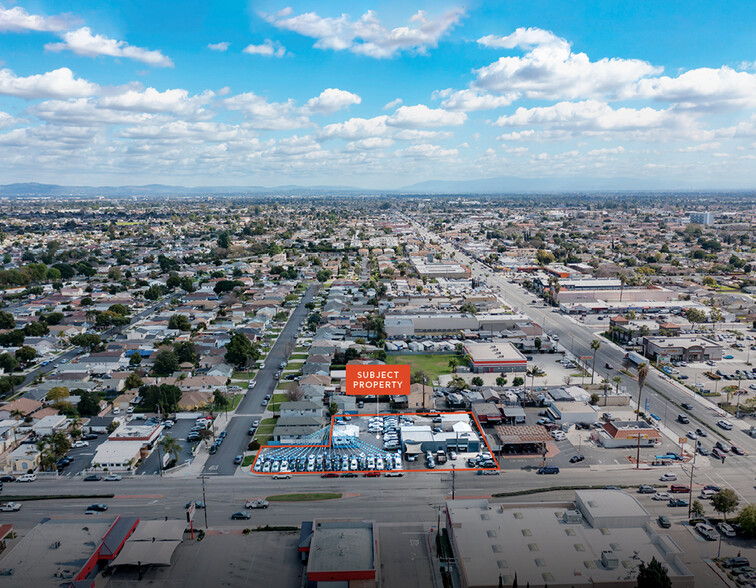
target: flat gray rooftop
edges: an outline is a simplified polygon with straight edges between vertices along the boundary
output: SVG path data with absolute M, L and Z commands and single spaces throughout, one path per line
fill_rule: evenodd
M 39 524 L 25 536 L 0 559 L 0 583 L 4 588 L 34 586 L 56 586 L 66 581 L 71 581 L 98 547 L 102 539 L 115 520 L 114 516 L 61 519 L 48 519 Z
M 313 535 L 310 547 L 308 567 L 308 572 L 371 570 L 375 567 L 373 547 L 373 528 L 371 523 L 340 522 L 320 522 L 316 521 L 313 530 Z

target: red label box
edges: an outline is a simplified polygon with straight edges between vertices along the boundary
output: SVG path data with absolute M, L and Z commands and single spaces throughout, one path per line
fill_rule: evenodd
M 402 365 L 346 365 L 346 395 L 410 395 L 410 364 Z

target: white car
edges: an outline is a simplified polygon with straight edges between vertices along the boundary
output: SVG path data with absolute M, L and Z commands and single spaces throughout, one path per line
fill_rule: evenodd
M 677 478 L 676 474 L 669 472 L 664 474 L 658 479 L 661 481 L 675 481 L 678 479 Z
M 732 430 L 733 428 L 733 424 L 728 421 L 723 419 L 718 421 L 717 420 L 717 425 L 721 428 L 727 430 Z
M 0 503 L 0 511 L 5 512 L 13 512 L 21 510 L 22 505 L 21 503 L 11 502 L 5 503 Z
M 725 522 L 720 522 L 717 526 L 717 528 L 721 534 L 727 537 L 735 537 L 736 535 L 734 528 Z
M 72 445 L 73 448 L 80 448 L 87 447 L 89 446 L 89 442 L 80 440 L 75 442 Z
M 122 479 L 122 475 L 112 474 L 110 475 L 106 476 L 102 479 L 105 481 L 119 481 Z
M 556 430 L 551 432 L 551 436 L 557 441 L 562 441 L 566 439 L 566 436 L 564 432 L 560 430 Z
M 667 501 L 672 498 L 670 494 L 667 492 L 656 492 L 652 498 L 654 499 L 652 500 L 663 501 Z
M 698 437 L 696 433 L 692 431 L 687 431 L 686 433 L 686 437 L 691 440 L 697 440 Z
M 33 474 L 25 474 L 17 478 L 16 477 L 16 482 L 26 483 L 27 482 L 34 482 L 36 479 L 36 474 L 31 473 Z
M 696 531 L 700 533 L 703 537 L 710 541 L 715 541 L 719 539 L 719 535 L 716 531 L 712 526 L 705 523 L 699 523 L 695 525 Z

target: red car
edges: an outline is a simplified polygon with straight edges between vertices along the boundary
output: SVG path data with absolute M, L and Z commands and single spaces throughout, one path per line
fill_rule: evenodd
M 741 448 L 738 446 L 734 446 L 734 444 L 731 448 L 732 452 L 736 454 L 737 455 L 745 455 L 745 451 Z
M 672 484 L 669 491 L 671 493 L 690 493 L 690 487 L 685 485 Z
M 339 474 L 334 472 L 329 472 L 321 474 L 321 478 L 335 478 L 339 477 Z
M 364 474 L 364 477 L 380 477 L 381 475 L 382 474 L 378 471 L 369 471 Z

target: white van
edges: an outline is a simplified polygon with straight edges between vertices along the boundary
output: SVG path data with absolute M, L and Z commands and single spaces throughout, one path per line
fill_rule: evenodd
M 34 482 L 36 479 L 36 474 L 24 474 L 16 479 L 17 482 Z

